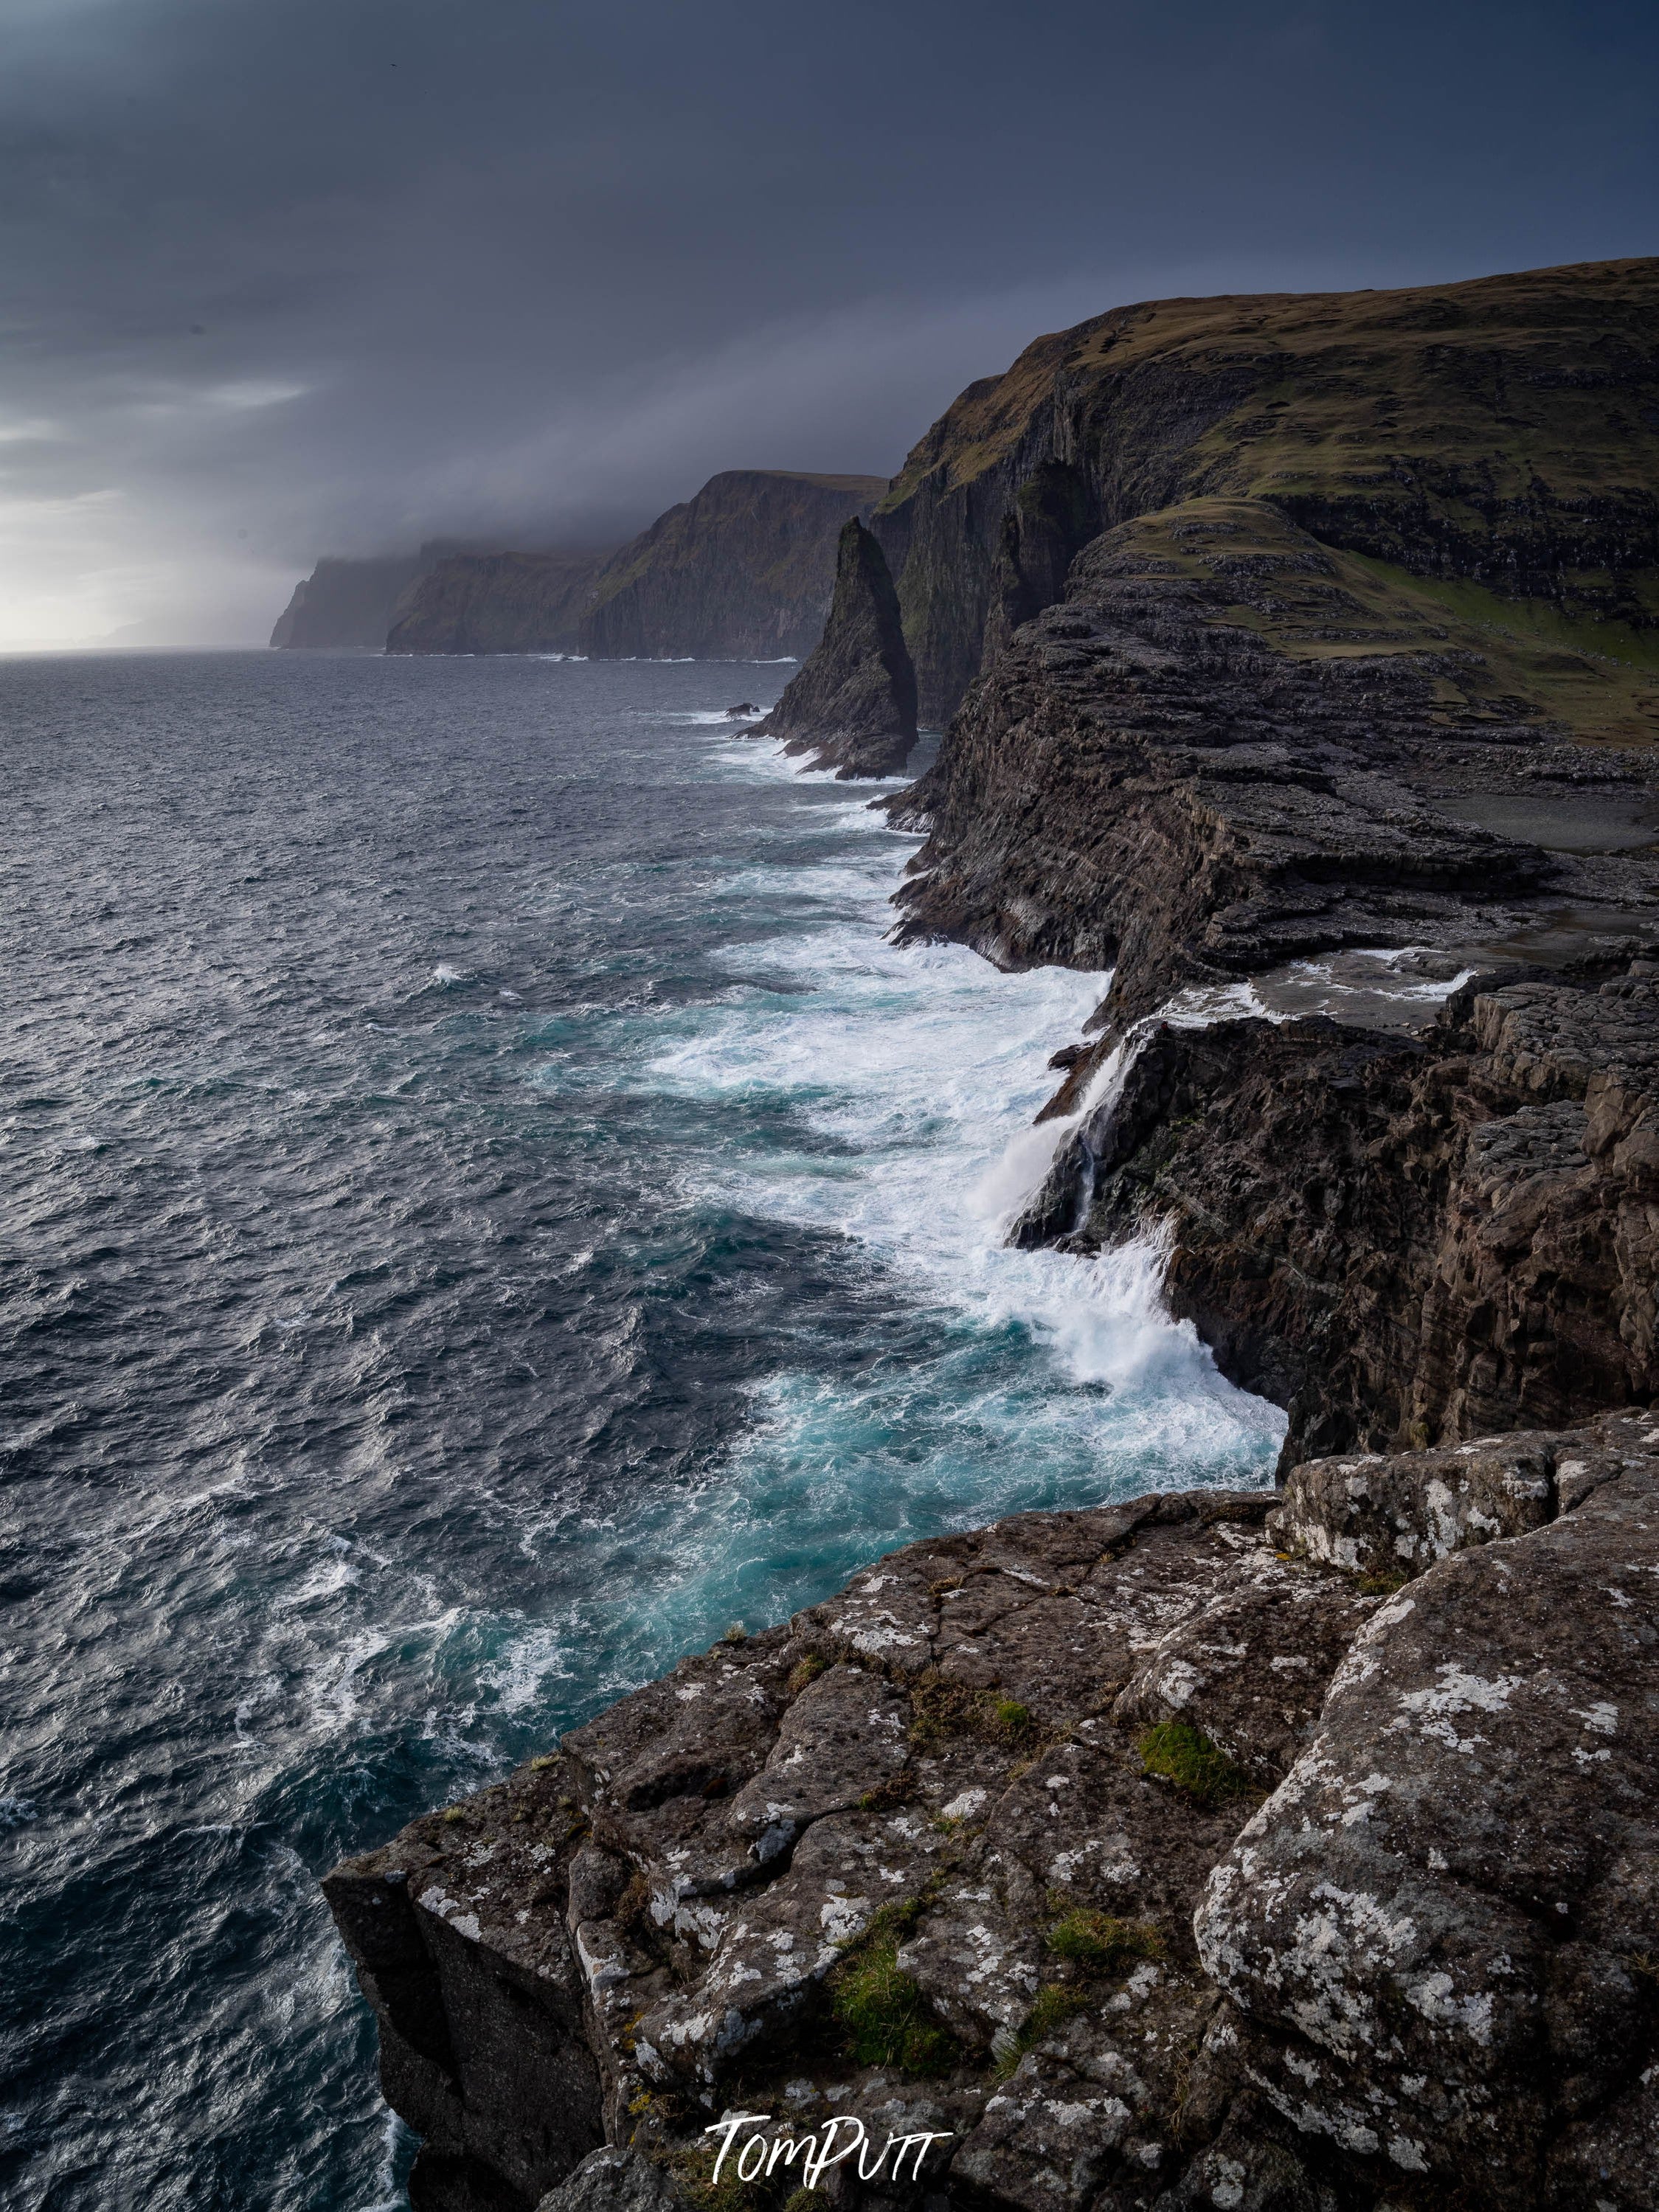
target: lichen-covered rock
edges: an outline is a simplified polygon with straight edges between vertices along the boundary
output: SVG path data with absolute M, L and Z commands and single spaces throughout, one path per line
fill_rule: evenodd
M 1340 1577 L 1258 1571 L 1165 1635 L 1118 1698 L 1111 1710 L 1116 1721 L 1146 1724 L 1181 1718 L 1195 1727 L 1237 1765 L 1269 1788 L 1279 1782 L 1313 1735 L 1330 1675 L 1380 1599 L 1355 1589 Z M 1268 1525 L 1282 1542 L 1282 1508 Z
M 638 2151 L 606 2146 L 592 2152 L 556 2188 L 541 2198 L 536 2212 L 669 2212 L 684 2203 L 661 2165 Z
M 1416 1571 L 1470 1544 L 1524 1533 L 1553 1517 L 1553 1438 L 1523 1432 L 1430 1452 L 1364 1455 L 1303 1462 L 1285 1478 L 1285 1498 L 1272 1517 L 1273 1531 L 1286 1548 L 1363 1575 L 1384 1577 Z
M 1383 2190 L 1389 2175 L 1431 2177 L 1480 2206 L 1635 2209 L 1652 2203 L 1649 2074 L 1659 2055 L 1650 1964 L 1659 1951 L 1659 1425 L 1625 1422 L 1621 1471 L 1545 1527 L 1458 1551 L 1408 1583 L 1362 1630 L 1333 1681 L 1314 1741 L 1214 1872 L 1195 1922 L 1203 1962 L 1247 2021 L 1241 2063 L 1248 2077 L 1300 2131 L 1338 2146 Z
M 834 594 L 821 641 L 769 714 L 751 734 L 781 739 L 787 752 L 810 755 L 809 766 L 836 769 L 842 778 L 889 776 L 902 769 L 917 739 L 916 686 L 894 589 L 878 543 L 854 516 L 843 528 L 838 543 Z
M 787 1626 L 684 1661 L 512 1778 L 331 1875 L 328 1895 L 380 2025 L 386 2094 L 424 2136 L 414 2196 L 434 2212 L 523 2212 L 579 2166 L 558 2212 L 659 2212 L 668 2199 L 707 2205 L 714 2124 L 744 2112 L 777 2172 L 756 2202 L 776 2212 L 796 2178 L 783 2154 L 838 2116 L 881 2143 L 935 2137 L 922 2180 L 839 2165 L 823 2184 L 842 2210 L 951 2195 L 995 2212 L 1179 2212 L 1216 2203 L 1276 2212 L 1424 2212 L 1415 2185 L 1459 2192 L 1469 2212 L 1590 2212 L 1588 2174 L 1619 2212 L 1648 2204 L 1659 1947 L 1659 1419 L 1626 1412 L 1578 1431 L 1406 1457 L 1369 1485 L 1392 1595 L 1341 1566 L 1354 1503 L 1335 1471 L 1301 1470 L 1297 1556 L 1284 1545 L 1288 1501 L 1261 1492 L 1158 1494 L 1091 1512 L 1033 1514 L 898 1552 Z

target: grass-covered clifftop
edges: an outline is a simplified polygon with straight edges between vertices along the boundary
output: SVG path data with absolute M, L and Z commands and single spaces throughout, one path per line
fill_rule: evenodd
M 971 385 L 915 446 L 873 520 L 896 581 L 926 717 L 945 718 L 980 667 L 983 647 L 1055 599 L 1069 559 L 1103 529 L 1196 496 L 1266 501 L 1325 543 L 1424 577 L 1535 605 L 1528 629 L 1549 612 L 1574 624 L 1608 625 L 1608 644 L 1659 623 L 1659 259 L 1582 264 L 1402 291 L 1176 299 L 1122 307 L 1032 343 L 1004 376 Z

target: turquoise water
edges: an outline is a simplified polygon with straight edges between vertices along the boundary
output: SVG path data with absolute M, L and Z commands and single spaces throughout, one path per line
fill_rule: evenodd
M 375 2095 L 372 2033 L 314 1888 L 331 1860 L 485 1779 L 729 1625 L 777 1620 L 895 1543 L 1034 1505 L 1087 1504 L 1159 1485 L 1267 1479 L 1283 1417 L 1231 1389 L 1157 1302 L 1158 1255 L 1135 1249 L 1092 1263 L 1002 1249 L 1006 1218 L 1042 1176 L 1055 1133 L 1029 1127 L 1103 980 L 1061 971 L 1003 977 L 961 948 L 892 949 L 886 902 L 914 846 L 848 787 L 732 734 L 728 699 L 772 697 L 787 668 L 223 654 L 0 663 L 0 721 L 15 802 L 3 852 L 11 1021 L 0 1049 L 5 1751 L 0 1978 L 21 1998 L 3 2031 L 3 2187 L 20 2207 L 395 2207 L 412 2147 Z

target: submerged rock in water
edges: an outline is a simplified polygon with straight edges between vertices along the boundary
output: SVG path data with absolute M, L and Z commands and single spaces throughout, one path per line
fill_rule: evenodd
M 1459 1449 L 1364 1464 L 1395 1527 L 1422 1532 L 1371 1582 L 1334 1564 L 1354 1541 L 1353 1462 L 1300 1468 L 1289 1492 L 1158 1494 L 1091 1512 L 1034 1514 L 896 1553 L 787 1626 L 689 1658 L 512 1778 L 331 1875 L 326 1891 L 380 2026 L 386 2094 L 423 2136 L 415 2203 L 571 2212 L 638 2212 L 708 2197 L 720 2117 L 741 2113 L 787 2195 L 790 2148 L 842 2114 L 870 2139 L 933 2135 L 921 2180 L 835 2168 L 836 2203 L 964 2198 L 1024 2212 L 1151 2212 L 1230 2202 L 1367 2212 L 1425 2174 L 1477 2212 L 1578 2207 L 1592 2166 L 1620 2212 L 1636 2212 L 1653 2047 L 1659 1655 L 1647 1583 L 1659 1570 L 1659 1424 L 1629 1415 L 1516 1446 L 1522 1481 Z
M 915 681 L 900 620 L 897 599 L 879 544 L 855 517 L 843 528 L 839 543 L 834 599 L 821 643 L 756 733 L 781 739 L 787 752 L 809 754 L 812 768 L 835 768 L 842 778 L 896 775 L 909 757 L 917 736 Z

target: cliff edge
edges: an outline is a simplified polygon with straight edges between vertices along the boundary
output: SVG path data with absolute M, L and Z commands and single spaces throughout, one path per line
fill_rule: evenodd
M 1646 2208 L 1659 2130 L 1659 2008 L 1653 2001 L 1659 1656 L 1648 1583 L 1659 1569 L 1659 1427 L 1615 1416 L 1585 1431 L 1520 1435 L 1449 1452 L 1298 1466 L 1283 1493 L 1155 1494 L 1092 1512 L 1035 1514 L 896 1553 L 790 1624 L 688 1660 L 504 1782 L 333 1872 L 325 1887 L 379 2023 L 386 2094 L 425 2138 L 410 2187 L 416 2207 L 560 2212 L 751 2205 L 781 2212 L 806 2155 L 842 2154 L 824 2186 L 836 2205 L 1009 2207 L 1009 2212 L 1180 2212 L 1246 2204 L 1285 2212 L 1585 2212 Z M 722 2114 L 738 2170 L 714 2176 Z
M 1194 1320 L 1225 1370 L 1286 1407 L 1291 1435 L 1277 1492 L 1167 1492 L 913 1545 L 790 1622 L 684 1661 L 501 1784 L 335 1871 L 325 1888 L 380 2028 L 386 2093 L 425 2139 L 410 2189 L 421 2212 L 786 2212 L 805 2161 L 841 2212 L 1650 2212 L 1659 2151 L 1659 1670 L 1656 1270 L 1659 1264 L 1659 262 L 1610 263 L 1405 293 L 1151 303 L 1036 343 L 1006 376 L 972 387 L 917 447 L 870 529 L 843 541 L 848 619 L 796 682 L 822 726 L 846 683 L 876 684 L 886 580 L 929 715 L 955 711 L 935 765 L 893 808 L 927 836 L 901 896 L 905 934 L 959 938 L 1007 967 L 1055 961 L 1113 973 L 1088 1035 L 1057 1053 L 1051 1166 L 1010 1233 L 1084 1257 L 1126 1237 L 1157 1239 L 1174 1310 Z

